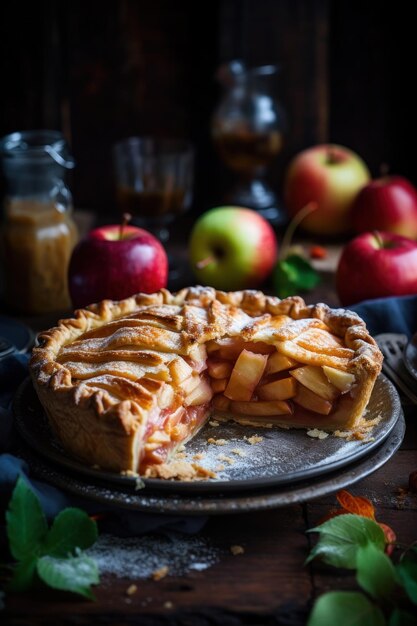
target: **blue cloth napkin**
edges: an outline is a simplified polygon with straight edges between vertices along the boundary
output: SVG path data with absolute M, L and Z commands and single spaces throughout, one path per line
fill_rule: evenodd
M 410 339 L 417 331 L 417 296 L 413 296 L 394 297 L 363 301 L 359 304 L 348 307 L 350 309 L 358 313 L 366 322 L 369 332 L 373 335 L 390 332 L 395 333 L 401 333 L 407 335 Z
M 43 509 L 48 519 L 52 519 L 63 509 L 70 506 L 76 506 L 82 508 L 91 514 L 100 513 L 104 515 L 100 523 L 101 530 L 122 536 L 134 536 L 154 531 L 169 535 L 177 533 L 193 534 L 199 532 L 208 519 L 204 516 L 180 516 L 151 514 L 126 510 L 109 505 L 105 505 L 72 496 L 44 482 L 37 480 L 31 475 L 28 464 L 23 460 L 12 454 L 12 420 L 11 401 L 18 386 L 28 375 L 27 366 L 28 356 L 16 352 L 0 360 L 0 493 L 6 500 L 10 496 L 18 477 L 23 476 L 39 498 Z

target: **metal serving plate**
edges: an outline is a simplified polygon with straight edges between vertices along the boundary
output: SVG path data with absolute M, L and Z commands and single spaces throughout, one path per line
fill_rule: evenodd
M 219 426 L 211 426 L 209 422 L 186 446 L 185 458 L 191 461 L 196 454 L 203 454 L 197 463 L 216 472 L 218 478 L 199 481 L 178 481 L 155 479 L 144 479 L 145 487 L 177 493 L 184 492 L 197 493 L 234 491 L 285 485 L 323 475 L 353 463 L 372 452 L 387 438 L 402 414 L 401 404 L 395 388 L 384 376 L 380 376 L 376 382 L 365 416 L 370 420 L 380 415 L 381 421 L 374 428 L 368 441 L 355 440 L 351 441 L 331 435 L 324 439 L 312 438 L 303 430 L 243 426 L 234 422 L 219 422 Z M 28 379 L 20 387 L 14 399 L 15 422 L 21 435 L 28 445 L 45 458 L 62 468 L 75 472 L 83 478 L 90 478 L 109 486 L 137 489 L 138 484 L 136 478 L 87 466 L 64 451 L 50 430 L 49 424 L 31 383 Z M 253 445 L 247 440 L 256 434 L 263 439 Z M 208 444 L 209 438 L 224 441 L 224 445 Z
M 277 508 L 312 500 L 348 487 L 376 471 L 393 456 L 401 444 L 405 431 L 405 422 L 402 413 L 391 433 L 379 447 L 360 460 L 345 467 L 314 479 L 310 479 L 293 484 L 289 483 L 279 486 L 246 491 L 232 491 L 202 494 L 155 491 L 147 487 L 138 491 L 116 485 L 105 486 L 102 482 L 78 474 L 48 462 L 25 444 L 17 452 L 29 465 L 32 474 L 76 496 L 79 505 L 78 497 L 98 503 L 97 509 L 106 508 L 126 509 L 138 512 L 171 515 L 219 515 Z

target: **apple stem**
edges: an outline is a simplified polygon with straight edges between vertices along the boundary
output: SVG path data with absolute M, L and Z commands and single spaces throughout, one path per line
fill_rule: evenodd
M 300 210 L 295 216 L 290 223 L 284 234 L 281 245 L 281 250 L 279 256 L 280 259 L 284 259 L 286 256 L 285 252 L 289 249 L 293 237 L 296 229 L 305 217 L 318 208 L 317 202 L 311 201 Z
M 122 240 L 123 238 L 123 233 L 124 229 L 130 221 L 132 219 L 132 215 L 131 214 L 126 212 L 127 213 L 123 213 L 122 217 L 122 221 L 120 225 L 119 234 L 119 240 Z
M 379 172 L 381 177 L 384 177 L 388 175 L 390 168 L 388 164 L 384 162 L 380 164 Z
M 373 235 L 376 241 L 378 246 L 382 249 L 385 248 L 385 244 L 383 240 L 379 231 L 373 231 Z
M 215 261 L 215 259 L 213 256 L 209 256 L 196 263 L 196 268 L 199 269 L 203 269 Z
M 338 158 L 337 153 L 333 146 L 328 146 L 327 153 L 327 163 L 330 164 L 334 164 L 338 163 L 339 159 Z

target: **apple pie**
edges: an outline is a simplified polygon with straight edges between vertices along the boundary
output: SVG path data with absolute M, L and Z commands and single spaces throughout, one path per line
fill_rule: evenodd
M 360 421 L 382 363 L 382 355 L 362 320 L 355 313 L 321 304 L 307 306 L 299 296 L 281 300 L 256 291 L 222 292 L 206 287 L 191 287 L 172 294 L 165 289 L 151 295 L 139 294 L 118 302 L 107 300 L 76 311 L 72 319 L 61 320 L 58 326 L 41 334 L 31 360 L 31 373 L 34 385 L 54 431 L 65 449 L 88 464 L 111 470 L 145 473 L 149 467 L 166 462 L 177 447 L 191 438 L 204 424 L 210 415 L 228 419 L 267 422 L 283 427 L 354 430 Z

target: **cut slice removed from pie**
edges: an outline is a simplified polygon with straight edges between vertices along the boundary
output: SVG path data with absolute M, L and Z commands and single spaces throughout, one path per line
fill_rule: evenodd
M 195 286 L 173 294 L 166 290 L 150 295 L 140 294 L 119 302 L 105 301 L 76 311 L 73 318 L 59 321 L 58 326 L 42 333 L 32 356 L 30 367 L 33 383 L 53 429 L 65 449 L 88 464 L 119 472 L 128 471 L 144 474 L 150 466 L 166 462 L 177 447 L 193 437 L 211 415 L 238 421 L 267 422 L 278 426 L 327 430 L 354 430 L 360 421 L 381 368 L 382 355 L 363 322 L 355 313 L 318 304 L 307 306 L 299 296 L 281 300 L 256 291 L 222 292 Z

